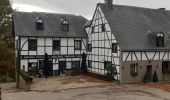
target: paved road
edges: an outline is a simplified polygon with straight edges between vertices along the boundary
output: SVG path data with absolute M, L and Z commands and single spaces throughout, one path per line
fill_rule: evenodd
M 142 90 L 142 87 L 138 87 L 131 85 L 120 85 L 122 86 L 115 84 L 107 86 L 103 86 L 84 88 L 71 89 L 65 90 L 55 91 L 36 91 L 18 92 L 6 93 L 4 92 L 2 96 L 3 100 L 170 100 L 170 93 L 166 93 L 162 91 L 157 90 L 153 90 L 161 93 L 160 94 L 160 95 L 154 94 L 151 88 L 151 91 L 145 91 L 146 89 Z M 165 93 L 166 95 L 169 94 L 169 99 L 168 98 L 168 96 L 165 98 L 161 96 L 159 96 Z M 149 87 L 148 89 L 149 90 Z
M 8 90 L 12 89 L 16 86 L 15 82 L 11 83 L 0 83 L 0 88 L 1 86 L 2 90 Z

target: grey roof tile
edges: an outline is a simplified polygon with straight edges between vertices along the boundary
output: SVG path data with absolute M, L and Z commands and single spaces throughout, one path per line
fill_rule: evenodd
M 137 7 L 118 5 L 113 5 L 113 10 L 109 10 L 105 4 L 101 3 L 97 4 L 100 6 L 106 18 L 107 19 L 112 31 L 114 34 L 122 50 L 158 50 L 156 49 L 165 50 L 170 49 L 170 11 L 166 10 L 154 9 Z M 165 37 L 165 47 L 158 48 L 149 38 L 149 34 L 153 32 L 163 32 Z
M 15 35 L 20 36 L 31 36 L 54 37 L 87 37 L 87 34 L 84 29 L 84 26 L 87 21 L 88 20 L 81 16 L 78 16 L 70 14 L 61 14 L 53 13 L 35 12 L 15 12 L 13 15 L 14 24 L 15 30 Z M 69 22 L 70 30 L 67 32 L 63 32 L 61 28 L 61 19 L 65 19 Z M 39 18 L 39 17 L 43 20 L 44 24 L 44 29 L 45 30 L 41 31 L 36 30 L 36 23 L 35 23 L 37 18 Z

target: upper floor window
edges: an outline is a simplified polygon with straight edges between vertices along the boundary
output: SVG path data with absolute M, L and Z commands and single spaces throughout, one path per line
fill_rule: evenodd
M 69 31 L 69 24 L 67 20 L 64 20 L 62 23 L 62 31 Z
M 37 49 L 37 40 L 35 39 L 29 39 L 28 42 L 28 50 L 31 51 L 36 51 Z
M 75 50 L 81 50 L 81 40 L 75 40 Z
M 40 18 L 39 17 L 36 21 L 36 30 L 44 30 L 44 23 L 42 19 Z
M 60 40 L 53 40 L 53 50 L 60 50 Z
M 87 50 L 90 51 L 92 51 L 92 44 L 88 44 L 87 46 Z
M 156 45 L 159 47 L 163 47 L 164 45 L 164 34 L 161 32 L 157 34 L 156 37 Z
M 92 26 L 91 31 L 91 33 L 94 33 L 95 28 L 96 27 Z
M 102 24 L 101 27 L 102 32 L 105 32 L 106 31 L 105 24 Z
M 112 53 L 117 53 L 118 47 L 117 43 L 112 43 Z

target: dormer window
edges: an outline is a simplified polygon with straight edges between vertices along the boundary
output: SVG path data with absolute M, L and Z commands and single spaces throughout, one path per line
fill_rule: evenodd
M 69 24 L 67 20 L 64 20 L 62 23 L 62 31 L 69 31 Z
M 36 30 L 44 30 L 44 23 L 42 19 L 40 18 L 39 17 L 36 21 Z
M 164 45 L 164 34 L 161 32 L 157 34 L 156 37 L 156 45 L 159 47 L 163 47 Z

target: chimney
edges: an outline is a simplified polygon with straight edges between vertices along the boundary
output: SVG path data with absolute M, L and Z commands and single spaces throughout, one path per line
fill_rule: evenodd
M 113 0 L 105 0 L 105 3 L 109 10 L 112 10 L 113 8 L 113 4 L 112 6 Z

